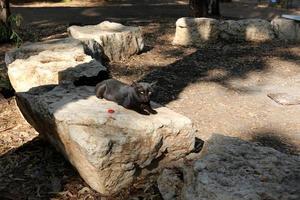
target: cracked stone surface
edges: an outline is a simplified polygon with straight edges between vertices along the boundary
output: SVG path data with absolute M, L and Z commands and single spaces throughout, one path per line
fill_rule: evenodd
M 6 62 L 8 70 L 8 75 L 11 83 L 16 92 L 24 92 L 29 90 L 34 87 L 45 85 L 58 84 L 63 81 L 71 82 L 73 83 L 83 81 L 88 82 L 90 80 L 96 83 L 102 80 L 107 72 L 105 67 L 102 65 L 100 57 L 97 60 L 92 57 L 94 52 L 98 50 L 95 45 L 93 46 L 90 41 L 86 46 L 82 41 L 67 38 L 65 39 L 54 40 L 50 41 L 37 43 L 30 43 L 23 46 L 19 49 L 12 50 L 6 54 Z M 88 48 L 90 55 L 86 55 Z
M 139 27 L 125 26 L 121 24 L 107 21 L 105 21 L 97 25 L 79 26 L 72 26 L 68 28 L 69 35 L 74 38 L 81 40 L 94 40 L 98 42 L 102 47 L 105 54 L 111 61 L 116 61 L 128 58 L 133 55 L 137 54 L 143 50 L 144 46 L 144 40 L 141 31 Z
M 292 41 L 299 42 L 300 40 L 300 22 L 293 20 L 281 18 L 276 18 L 272 20 L 271 23 L 279 39 L 286 41 Z
M 244 199 L 248 200 L 253 199 L 295 200 L 300 198 L 300 188 L 299 184 L 300 178 L 300 166 L 299 168 L 300 159 L 299 155 L 291 155 L 280 152 L 272 148 L 261 146 L 256 143 L 247 142 L 240 139 L 221 135 L 214 135 L 210 140 L 206 142 L 198 158 L 191 163 L 187 163 L 181 167 L 181 173 L 178 173 L 178 169 L 164 171 L 158 180 L 158 184 L 161 192 L 164 199 L 179 199 L 194 200 L 198 199 L 221 200 L 227 199 L 233 200 Z M 181 188 L 174 190 L 174 186 L 181 186 Z M 168 184 L 173 179 L 174 185 Z
M 72 85 L 64 84 L 54 88 L 49 86 L 32 89 L 31 91 L 23 93 L 17 93 L 17 102 L 20 109 L 27 121 L 41 134 L 47 137 L 54 146 L 63 153 L 68 160 L 74 165 L 83 179 L 93 188 L 97 191 L 103 194 L 108 195 L 114 194 L 127 187 L 133 182 L 140 172 L 154 161 L 162 156 L 164 163 L 169 163 L 180 159 L 188 154 L 194 148 L 195 134 L 195 130 L 190 119 L 174 112 L 165 107 L 154 104 L 158 113 L 155 115 L 145 116 L 119 106 L 113 102 L 97 99 L 94 94 L 94 87 L 85 86 L 75 87 Z M 108 113 L 108 109 L 114 109 L 114 113 Z
M 273 28 L 270 22 L 262 19 L 256 19 L 234 20 L 227 20 L 223 21 L 210 18 L 184 18 L 177 19 L 176 26 L 176 31 L 175 36 L 173 40 L 173 45 L 181 45 L 186 46 L 190 45 L 195 46 L 200 45 L 206 43 L 212 43 L 223 40 L 230 41 L 237 41 L 260 42 L 265 42 L 273 40 L 275 36 Z

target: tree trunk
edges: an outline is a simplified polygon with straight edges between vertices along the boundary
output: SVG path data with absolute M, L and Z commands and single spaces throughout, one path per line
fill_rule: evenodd
M 208 0 L 190 0 L 189 2 L 189 6 L 193 16 L 196 17 L 207 17 L 208 15 Z
M 220 1 L 218 0 L 210 0 L 209 8 L 209 12 L 210 16 L 220 16 L 220 8 L 219 10 Z
M 9 0 L 0 0 L 0 42 L 4 42 L 9 40 L 11 31 L 10 28 L 10 24 L 8 20 L 9 17 L 11 13 L 10 10 L 9 4 Z
M 196 17 L 201 17 L 216 16 L 220 16 L 220 11 L 219 7 L 220 3 L 220 0 L 190 0 L 189 2 L 189 6 L 193 16 Z
M 0 0 L 0 22 L 3 23 L 8 24 L 8 17 L 9 17 L 11 13 L 10 14 L 9 0 Z

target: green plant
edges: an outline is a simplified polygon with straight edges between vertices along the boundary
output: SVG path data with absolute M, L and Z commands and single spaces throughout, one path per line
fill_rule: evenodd
M 22 22 L 23 20 L 22 16 L 19 14 L 13 14 L 9 16 L 8 21 L 8 22 L 10 26 L 10 37 L 9 39 L 15 43 L 18 47 L 22 44 L 23 40 L 22 39 L 18 33 Z

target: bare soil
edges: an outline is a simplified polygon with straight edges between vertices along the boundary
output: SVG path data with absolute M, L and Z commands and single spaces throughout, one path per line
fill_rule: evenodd
M 262 145 L 269 146 L 287 154 L 300 154 L 300 105 L 292 106 L 282 106 L 269 99 L 267 94 L 271 92 L 286 92 L 294 95 L 300 88 L 300 45 L 280 42 L 261 44 L 237 43 L 239 44 L 219 43 L 197 47 L 182 47 L 170 45 L 174 34 L 176 18 L 154 19 L 149 16 L 143 20 L 122 20 L 125 25 L 138 25 L 142 27 L 146 42 L 146 51 L 125 61 L 110 63 L 109 69 L 114 77 L 128 83 L 138 80 L 151 82 L 158 81 L 153 100 L 191 118 L 199 132 L 198 137 L 206 141 L 214 133 L 220 133 L 225 135 L 234 136 L 260 143 Z M 79 176 L 73 168 L 52 146 L 38 138 L 38 134 L 20 115 L 13 96 L 8 97 L 7 89 L 0 89 L 0 140 L 0 199 L 161 199 L 154 179 L 150 178 L 147 183 L 137 184 L 130 189 L 113 198 L 103 197 L 88 186 Z M 51 23 L 34 23 L 24 7 L 24 18 L 31 22 L 23 26 L 22 36 L 25 41 L 39 41 L 67 36 L 66 29 L 71 18 L 64 21 L 54 18 L 55 26 Z M 1 80 L 8 81 L 5 68 L 3 68 L 5 52 L 13 47 L 10 43 L 0 46 L 0 74 Z M 49 16 L 49 22 L 55 14 L 54 10 Z M 90 22 L 84 21 L 85 25 Z

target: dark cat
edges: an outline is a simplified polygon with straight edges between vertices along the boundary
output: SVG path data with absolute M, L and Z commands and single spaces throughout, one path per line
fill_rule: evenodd
M 103 98 L 107 100 L 113 101 L 126 108 L 134 110 L 142 114 L 149 115 L 149 113 L 156 114 L 157 112 L 153 110 L 150 104 L 150 97 L 153 91 L 153 85 L 156 83 L 148 84 L 150 83 L 141 82 L 139 83 L 133 82 L 131 86 L 114 79 L 107 79 L 97 84 L 95 90 L 97 98 Z

